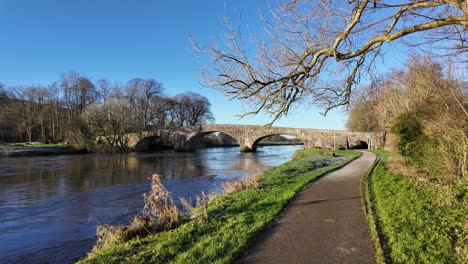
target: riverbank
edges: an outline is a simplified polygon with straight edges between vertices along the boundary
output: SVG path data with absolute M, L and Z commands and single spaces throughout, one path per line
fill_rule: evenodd
M 0 144 L 0 158 L 3 157 L 43 156 L 50 155 L 57 155 L 70 154 L 83 153 L 83 151 L 78 150 L 69 145 L 59 144 L 46 144 L 31 142 L 33 143 L 18 143 L 4 144 Z
M 86 150 L 80 150 L 73 147 L 69 145 L 61 144 L 46 144 L 35 142 L 30 142 L 26 143 L 6 143 L 0 144 L 0 158 L 5 157 L 17 157 L 40 156 L 57 155 L 74 154 L 91 153 Z M 259 143 L 258 147 L 269 146 L 288 146 L 303 145 L 303 143 L 275 142 L 267 142 L 263 143 Z M 208 144 L 199 148 L 209 148 L 232 147 L 238 147 L 238 144 Z M 162 146 L 151 151 L 138 151 L 134 150 L 130 152 L 150 152 L 166 150 L 173 150 L 173 147 Z M 108 153 L 104 151 L 103 153 Z
M 441 184 L 434 185 L 418 181 L 414 178 L 393 173 L 386 168 L 387 152 L 378 153 L 381 159 L 363 181 L 362 190 L 366 206 L 366 211 L 376 250 L 376 263 L 467 263 L 467 234 L 466 217 L 467 213 L 466 204 L 466 185 L 452 186 Z M 448 188 L 458 189 L 458 195 L 454 195 Z
M 359 156 L 360 152 L 352 151 L 334 151 L 337 157 L 333 157 L 330 152 L 314 149 L 308 149 L 297 152 L 292 160 L 276 168 L 266 171 L 259 177 L 257 187 L 244 189 L 214 198 L 207 206 L 207 218 L 198 218 L 182 225 L 175 229 L 155 234 L 145 238 L 138 238 L 104 249 L 94 251 L 80 263 L 214 263 L 230 263 L 252 242 L 258 232 L 266 228 L 279 214 L 294 195 L 310 182 L 328 172 L 343 166 Z

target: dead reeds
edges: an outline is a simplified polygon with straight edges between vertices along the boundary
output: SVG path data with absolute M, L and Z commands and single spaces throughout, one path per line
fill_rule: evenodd
M 181 220 L 179 211 L 173 200 L 171 193 L 163 185 L 161 177 L 157 174 L 154 174 L 151 179 L 151 190 L 143 195 L 144 201 L 144 206 L 141 213 L 133 218 L 129 225 L 116 225 L 98 224 L 97 229 L 97 237 L 96 248 L 106 248 L 115 244 L 129 240 L 135 237 L 142 237 L 162 231 L 171 229 L 180 224 Z
M 229 182 L 222 183 L 222 187 L 225 193 L 231 193 L 240 191 L 245 190 L 250 190 L 257 189 L 259 185 L 259 174 L 256 174 L 256 175 L 246 179 L 241 179 Z
M 175 204 L 172 195 L 163 185 L 161 176 L 154 174 L 151 179 L 151 190 L 143 194 L 144 206 L 140 214 L 134 217 L 128 225 L 97 224 L 97 241 L 94 249 L 99 249 L 108 248 L 116 244 L 124 242 L 136 237 L 143 237 L 163 231 L 172 229 L 178 226 L 186 219 L 200 218 L 207 221 L 209 217 L 208 210 L 208 203 L 219 195 L 215 194 L 206 194 L 203 192 L 195 197 L 195 203 L 192 199 L 180 198 L 183 212 L 191 214 L 190 218 L 183 217 L 181 212 Z M 257 189 L 259 185 L 259 174 L 247 179 L 233 181 L 221 184 L 225 193 L 231 193 L 243 190 L 250 190 Z
M 186 212 L 193 215 L 190 216 L 191 219 L 196 218 L 201 215 L 203 216 L 203 219 L 207 220 L 208 218 L 208 203 L 212 200 L 218 196 L 218 195 L 213 193 L 209 194 L 203 192 L 199 195 L 195 195 L 195 204 L 191 199 L 187 199 L 183 197 L 180 198 L 180 200 L 185 212 Z M 191 213 L 196 212 L 193 214 Z

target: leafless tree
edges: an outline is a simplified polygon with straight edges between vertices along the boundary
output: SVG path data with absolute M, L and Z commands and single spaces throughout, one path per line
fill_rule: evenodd
M 207 98 L 202 96 L 199 94 L 191 92 L 181 94 L 177 95 L 174 99 L 174 105 L 172 111 L 173 120 L 175 121 L 175 127 L 192 127 L 208 123 L 214 121 L 214 118 L 212 114 L 210 109 L 211 105 Z
M 130 134 L 135 132 L 135 119 L 133 113 L 132 107 L 128 99 L 123 98 L 121 99 L 111 99 L 100 105 L 96 103 L 88 107 L 84 113 L 84 117 L 89 125 L 90 125 L 98 137 L 102 137 L 112 149 L 121 152 L 128 151 L 128 147 L 129 141 L 132 135 Z
M 12 100 L 10 107 L 10 113 L 13 117 L 16 122 L 19 131 L 25 135 L 26 135 L 26 140 L 30 143 L 33 139 L 33 131 L 38 123 L 38 119 L 36 118 L 37 112 L 37 108 L 36 104 L 32 102 L 34 93 L 33 91 L 34 87 L 16 87 L 11 89 Z
M 80 115 L 86 107 L 90 105 L 98 99 L 98 93 L 94 84 L 90 80 L 86 78 L 81 76 L 76 72 L 70 72 L 62 76 L 61 85 L 63 89 L 63 93 L 64 99 L 70 111 L 77 111 Z
M 438 47 L 447 54 L 456 54 L 464 58 L 467 50 L 467 33 L 468 21 L 466 0 L 352 0 L 348 1 L 318 0 L 290 0 L 282 3 L 270 13 L 261 16 L 264 25 L 264 31 L 259 40 L 253 39 L 253 51 L 242 35 L 242 29 L 233 27 L 226 22 L 226 33 L 221 40 L 213 40 L 208 47 L 202 47 L 195 43 L 196 51 L 209 55 L 210 63 L 201 71 L 204 85 L 217 88 L 233 98 L 241 99 L 252 105 L 253 110 L 243 115 L 264 112 L 271 114 L 272 122 L 288 114 L 292 106 L 302 101 L 323 107 L 325 115 L 329 110 L 349 103 L 351 93 L 360 81 L 374 71 L 375 60 L 382 52 L 382 48 L 389 42 L 400 42 L 412 46 L 433 48 Z
M 146 130 L 160 114 L 157 110 L 158 110 L 157 103 L 158 105 L 158 100 L 163 91 L 163 87 L 162 84 L 153 79 L 134 78 L 127 83 L 126 90 L 126 95 L 131 105 L 136 112 L 135 118 L 139 119 L 139 126 L 141 131 Z

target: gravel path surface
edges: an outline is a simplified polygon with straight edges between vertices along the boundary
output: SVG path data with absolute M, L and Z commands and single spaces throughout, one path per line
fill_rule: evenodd
M 314 182 L 301 192 L 288 206 L 277 222 L 270 228 L 260 234 L 258 238 L 239 260 L 238 263 L 266 263 L 270 264 L 279 263 L 355 263 L 363 264 L 374 263 L 374 252 L 370 234 L 362 207 L 360 189 L 360 180 L 369 169 L 376 157 L 373 153 L 363 152 L 362 156 L 340 169 L 330 173 Z

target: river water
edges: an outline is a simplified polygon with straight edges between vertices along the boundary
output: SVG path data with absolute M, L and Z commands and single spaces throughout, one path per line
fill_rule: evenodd
M 94 154 L 6 158 L 0 159 L 0 263 L 72 263 L 85 255 L 93 247 L 96 223 L 125 223 L 142 209 L 142 194 L 150 189 L 149 177 L 156 172 L 163 176 L 165 186 L 176 197 L 185 197 L 189 198 L 201 193 L 220 192 L 222 182 L 255 175 L 268 168 L 279 165 L 290 159 L 295 151 L 304 147 L 300 146 L 271 146 L 259 148 L 257 153 L 239 153 L 239 147 L 202 149 L 191 153 L 176 153 L 171 151 L 149 153 L 113 154 Z

